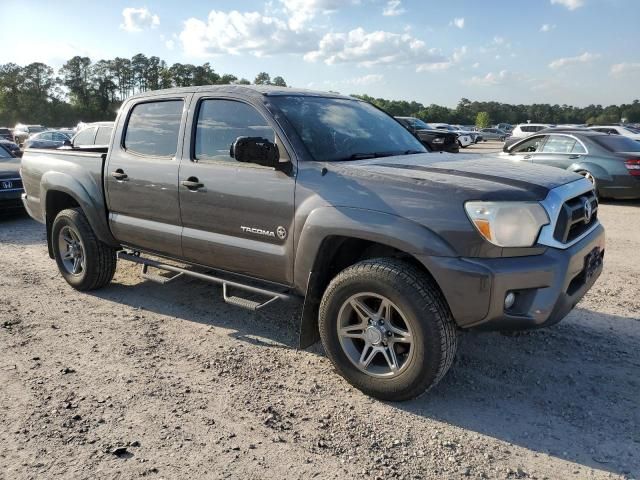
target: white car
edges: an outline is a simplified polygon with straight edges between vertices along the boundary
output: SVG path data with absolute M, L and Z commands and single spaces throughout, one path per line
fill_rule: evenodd
M 513 130 L 511 134 L 512 138 L 524 138 L 537 132 L 544 129 L 551 127 L 555 125 L 548 124 L 529 123 L 525 124 L 520 124 L 516 126 Z
M 470 132 L 465 132 L 458 129 L 448 124 L 437 123 L 435 124 L 430 124 L 433 128 L 441 130 L 446 130 L 454 133 L 458 135 L 458 143 L 461 148 L 465 148 L 474 143 L 474 139 Z
M 622 135 L 638 141 L 640 141 L 640 130 L 634 128 L 629 126 L 609 125 L 604 126 L 600 125 L 596 126 L 588 127 L 592 130 L 604 133 Z

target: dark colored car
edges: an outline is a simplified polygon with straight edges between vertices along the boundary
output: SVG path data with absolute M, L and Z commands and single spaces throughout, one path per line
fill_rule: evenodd
M 12 141 L 8 140 L 0 139 L 0 145 L 2 146 L 9 151 L 12 155 L 16 157 L 20 157 L 22 156 L 22 152 L 20 148 L 17 144 Z
M 0 140 L 7 140 L 13 142 L 14 142 L 13 130 L 9 128 L 5 127 L 0 127 Z
M 19 171 L 20 169 L 20 160 L 15 157 L 0 144 L 0 214 L 6 214 L 25 210 L 21 200 L 21 196 L 24 191 Z
M 631 199 L 640 198 L 640 143 L 627 137 L 602 133 L 581 129 L 562 129 L 553 128 L 544 130 L 505 147 L 503 151 L 513 160 L 561 168 L 581 174 L 591 182 L 600 197 L 622 199 Z
M 55 149 L 61 147 L 70 141 L 74 132 L 61 130 L 50 130 L 31 135 L 24 143 L 24 148 L 51 149 Z
M 26 150 L 22 162 L 25 207 L 33 218 L 45 224 L 48 250 L 68 284 L 81 291 L 98 289 L 111 283 L 118 259 L 142 264 L 144 279 L 165 284 L 176 278 L 157 275 L 157 269 L 220 284 L 224 301 L 256 312 L 282 299 L 304 298 L 299 330 L 299 347 L 308 347 L 319 339 L 338 372 L 356 387 L 377 398 L 396 401 L 414 397 L 439 382 L 454 361 L 459 329 L 526 329 L 552 325 L 564 318 L 592 286 L 603 269 L 604 231 L 596 215 L 598 204 L 590 182 L 573 172 L 482 157 L 461 160 L 459 156 L 428 153 L 418 139 L 392 117 L 365 101 L 335 94 L 274 87 L 229 85 L 159 90 L 128 98 L 121 106 L 109 144 L 102 153 L 90 149 Z
M 394 117 L 412 133 L 426 146 L 432 151 L 443 151 L 451 153 L 458 153 L 460 147 L 457 133 L 444 130 L 435 129 L 418 118 L 412 117 Z

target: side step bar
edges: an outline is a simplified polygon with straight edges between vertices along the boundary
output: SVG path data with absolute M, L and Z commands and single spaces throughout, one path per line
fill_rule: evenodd
M 120 259 L 137 263 L 142 265 L 142 277 L 148 280 L 164 285 L 184 275 L 192 277 L 221 285 L 223 289 L 223 298 L 225 302 L 233 305 L 254 311 L 256 311 L 278 300 L 290 300 L 290 295 L 229 280 L 212 275 L 193 271 L 147 258 L 142 257 L 137 253 L 132 253 L 123 251 L 119 251 L 117 256 Z M 228 287 L 268 297 L 266 301 L 260 302 L 236 296 L 232 296 L 228 294 Z M 166 277 L 148 272 L 148 267 L 175 273 L 172 277 Z

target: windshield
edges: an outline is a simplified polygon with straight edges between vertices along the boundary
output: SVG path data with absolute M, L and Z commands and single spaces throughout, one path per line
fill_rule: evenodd
M 0 161 L 4 161 L 9 159 L 13 159 L 14 158 L 9 152 L 3 145 L 0 145 Z
M 594 141 L 606 149 L 613 152 L 640 152 L 640 142 L 627 137 L 614 135 L 605 135 L 601 136 L 596 136 L 592 137 Z
M 420 119 L 414 119 L 413 121 L 413 125 L 415 129 L 422 130 L 429 130 L 434 128 Z
M 313 159 L 317 161 L 339 161 L 411 153 L 422 153 L 427 151 L 421 143 L 399 123 L 391 117 L 369 104 L 361 101 L 335 98 L 303 96 L 273 96 L 272 101 L 284 114 L 306 147 Z

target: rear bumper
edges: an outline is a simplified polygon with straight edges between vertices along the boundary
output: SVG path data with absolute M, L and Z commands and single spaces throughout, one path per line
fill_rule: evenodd
M 539 328 L 557 323 L 569 313 L 592 286 L 602 272 L 605 240 L 604 228 L 599 226 L 582 240 L 566 250 L 547 248 L 543 254 L 534 256 L 484 259 L 431 257 L 424 263 L 431 271 L 442 290 L 458 325 L 463 328 L 476 328 L 490 330 Z M 504 304 L 505 297 L 510 291 L 515 293 L 515 305 L 506 311 Z
M 619 199 L 636 199 L 640 198 L 640 177 L 635 177 L 628 174 L 622 175 L 613 175 L 611 182 L 601 182 L 598 188 L 599 193 L 601 197 Z

